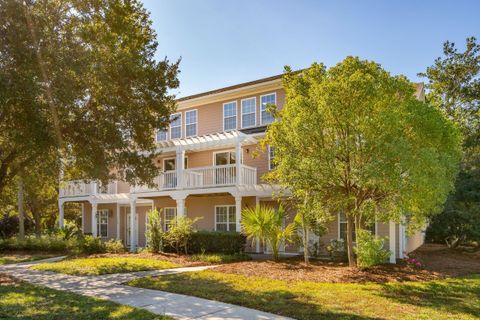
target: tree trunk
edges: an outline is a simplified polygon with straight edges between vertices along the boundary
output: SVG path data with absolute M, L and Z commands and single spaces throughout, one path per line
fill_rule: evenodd
M 304 263 L 307 265 L 309 265 L 309 257 L 308 248 L 309 232 L 308 228 L 304 215 L 302 215 L 303 233 L 304 237 L 303 235 L 304 256 Z
M 19 227 L 19 237 L 22 241 L 25 237 L 24 217 L 24 194 L 23 181 L 21 177 L 20 176 L 18 183 L 18 194 L 17 198 L 18 204 Z
M 347 251 L 349 266 L 351 267 L 355 267 L 356 265 L 356 261 L 354 257 L 353 246 L 353 239 L 354 219 L 351 215 L 347 215 Z
M 42 230 L 41 225 L 41 215 L 38 207 L 36 204 L 31 206 L 32 211 L 34 220 L 35 222 L 35 234 L 37 238 L 40 238 Z M 35 199 L 34 201 L 36 201 Z

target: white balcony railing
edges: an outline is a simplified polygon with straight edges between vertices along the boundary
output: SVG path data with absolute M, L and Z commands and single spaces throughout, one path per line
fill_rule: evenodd
M 95 182 L 85 182 L 82 180 L 74 180 L 68 181 L 61 182 L 59 192 L 61 197 L 68 197 L 87 196 L 97 194 L 114 194 L 118 193 L 118 183 L 115 181 L 111 182 L 104 186 L 99 183 Z
M 131 193 L 158 191 L 173 189 L 187 189 L 207 187 L 212 187 L 229 186 L 238 184 L 247 185 L 251 185 L 256 184 L 257 176 L 256 168 L 243 165 L 240 166 L 241 176 L 240 181 L 237 181 L 236 166 L 235 164 L 231 165 L 225 165 L 185 169 L 183 172 L 183 180 L 181 184 L 179 184 L 176 171 L 165 171 L 154 179 L 154 187 L 142 186 L 138 186 L 132 187 Z

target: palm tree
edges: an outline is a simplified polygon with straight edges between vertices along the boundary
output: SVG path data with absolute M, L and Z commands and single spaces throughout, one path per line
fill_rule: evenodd
M 242 217 L 241 222 L 243 231 L 249 239 L 254 238 L 262 242 L 263 246 L 267 243 L 272 248 L 274 261 L 279 259 L 279 249 L 282 242 L 290 242 L 295 232 L 295 227 L 293 223 L 290 224 L 284 228 L 284 222 L 287 217 L 287 213 L 281 206 L 276 210 L 270 207 L 261 206 L 257 206 L 254 208 L 247 208 L 242 211 Z

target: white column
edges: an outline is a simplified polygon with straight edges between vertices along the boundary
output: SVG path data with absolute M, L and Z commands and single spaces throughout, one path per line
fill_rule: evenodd
M 92 236 L 97 237 L 97 204 L 96 202 L 92 202 L 92 215 L 91 219 L 92 223 L 91 230 Z
M 255 251 L 256 253 L 260 253 L 260 239 L 256 238 L 255 241 L 256 242 L 255 245 Z M 260 198 L 258 197 L 255 198 L 256 202 L 256 207 L 259 207 L 260 205 Z
M 236 181 L 237 185 L 241 185 L 242 183 L 241 164 L 242 154 L 242 150 L 240 141 L 237 141 L 235 149 L 236 163 L 236 177 L 237 177 Z
M 235 214 L 236 218 L 236 230 L 237 232 L 241 232 L 241 223 L 240 225 L 241 217 L 241 213 L 242 205 L 241 207 L 242 201 L 242 197 L 240 196 L 235 196 L 235 206 L 236 210 Z
M 81 203 L 81 212 L 82 216 L 81 227 L 82 233 L 85 233 L 85 204 L 83 203 Z
M 130 201 L 130 251 L 135 253 L 136 249 L 136 229 L 137 227 L 135 222 L 136 210 L 136 198 L 131 198 Z
M 63 228 L 64 226 L 64 203 L 63 201 L 59 201 L 58 205 L 59 207 L 59 228 Z
M 116 205 L 116 239 L 119 240 L 120 238 L 120 205 L 118 202 Z
M 177 213 L 176 211 L 177 217 L 183 217 L 185 214 L 185 201 L 186 197 L 178 197 L 180 198 L 175 198 L 177 206 Z
M 176 153 L 176 172 L 177 184 L 177 188 L 180 189 L 184 187 L 183 178 L 183 176 L 185 168 L 185 150 L 177 150 Z
M 389 226 L 389 249 L 391 253 L 390 258 L 390 263 L 396 263 L 396 225 L 395 221 L 391 220 L 390 219 Z

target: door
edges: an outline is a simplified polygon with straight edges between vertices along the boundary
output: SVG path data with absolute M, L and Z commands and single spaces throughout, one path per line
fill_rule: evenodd
M 215 169 L 215 185 L 224 185 L 235 184 L 236 170 L 235 163 L 236 165 L 236 155 L 234 151 L 228 151 L 224 152 L 219 152 L 215 153 L 214 161 Z

